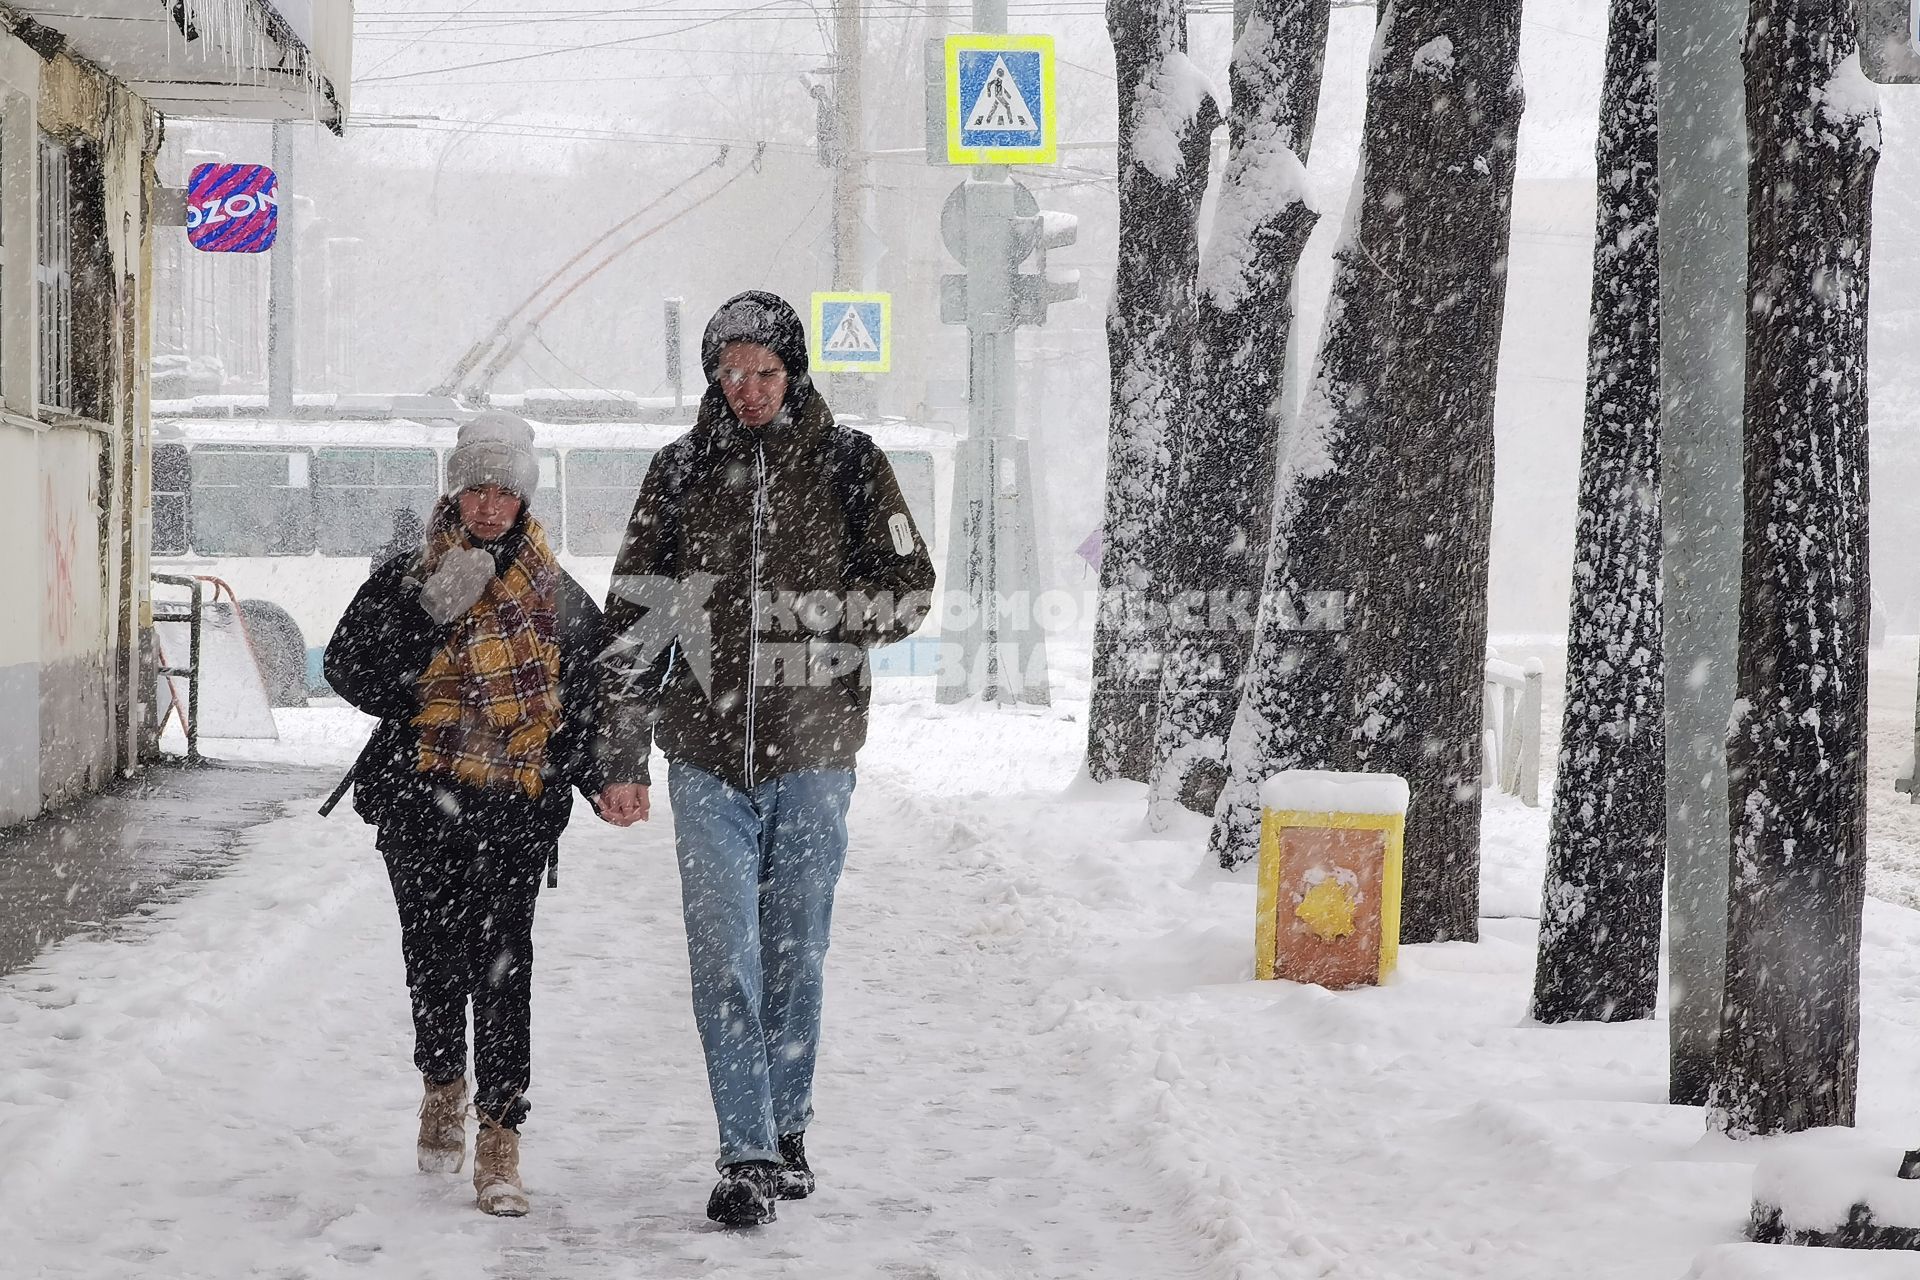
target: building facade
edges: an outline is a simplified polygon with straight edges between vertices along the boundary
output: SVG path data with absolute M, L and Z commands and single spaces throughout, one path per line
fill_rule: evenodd
M 0 7 L 0 521 L 11 600 L 0 611 L 0 825 L 19 822 L 139 767 L 144 727 L 152 720 L 149 458 L 154 249 L 157 235 L 176 234 L 154 168 L 169 118 L 317 119 L 339 128 L 345 115 L 352 14 L 348 0 L 37 0 L 30 10 Z

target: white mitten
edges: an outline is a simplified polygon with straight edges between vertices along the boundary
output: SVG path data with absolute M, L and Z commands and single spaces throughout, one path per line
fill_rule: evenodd
M 446 624 L 464 615 L 479 599 L 495 575 L 495 563 L 491 554 L 479 548 L 453 547 L 445 553 L 436 569 L 423 584 L 420 595 L 420 606 L 438 624 Z

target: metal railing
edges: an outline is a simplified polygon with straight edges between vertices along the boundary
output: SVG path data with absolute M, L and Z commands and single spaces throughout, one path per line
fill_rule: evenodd
M 1904 772 L 1897 776 L 1894 784 L 1896 793 L 1908 794 L 1909 803 L 1920 803 L 1920 789 L 1916 789 L 1915 778 L 1920 769 L 1916 762 L 1920 762 L 1920 694 L 1917 694 L 1913 734 L 1913 748 L 1909 755 Z
M 202 632 L 205 587 L 199 578 L 154 572 L 151 576 L 154 583 L 186 588 L 192 597 L 184 612 L 161 612 L 161 602 L 155 601 L 154 622 L 187 622 L 189 629 L 189 665 L 185 668 L 161 667 L 158 674 L 172 678 L 182 678 L 189 681 L 187 713 L 183 727 L 187 743 L 187 762 L 198 765 L 202 760 L 198 746 L 200 722 Z
M 1538 808 L 1542 749 L 1543 664 L 1537 657 L 1518 664 L 1490 656 L 1485 663 L 1483 680 L 1484 732 L 1488 745 L 1485 764 L 1491 775 L 1486 781 L 1503 792 L 1517 796 L 1525 805 Z

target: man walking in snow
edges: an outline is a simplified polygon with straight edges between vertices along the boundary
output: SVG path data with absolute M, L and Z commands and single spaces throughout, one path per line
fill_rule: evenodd
M 863 433 L 838 425 L 809 377 L 805 332 L 792 306 L 770 294 L 750 291 L 729 301 L 711 319 L 701 345 L 709 385 L 693 429 L 655 456 L 643 483 L 614 572 L 600 725 L 601 813 L 624 826 L 649 816 L 648 757 L 656 735 L 667 758 L 696 1016 L 719 1128 L 721 1177 L 706 1206 L 709 1218 L 734 1227 L 771 1222 L 777 1198 L 805 1198 L 816 1185 L 805 1153 L 833 898 L 844 860 L 856 753 L 867 735 L 868 649 L 902 639 L 925 617 L 934 569 L 884 453 Z

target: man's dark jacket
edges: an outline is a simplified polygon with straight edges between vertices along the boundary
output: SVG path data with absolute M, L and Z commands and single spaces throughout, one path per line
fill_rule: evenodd
M 385 829 L 441 820 L 437 791 L 458 796 L 464 784 L 418 773 L 418 732 L 411 723 L 420 709 L 416 682 L 459 623 L 436 624 L 419 605 L 418 556 L 403 556 L 376 568 L 350 604 L 326 648 L 324 671 L 330 687 L 354 707 L 381 720 L 354 770 L 354 808 L 366 822 Z M 529 844 L 556 840 L 570 818 L 572 785 L 592 797 L 604 786 L 593 753 L 598 653 L 602 646 L 601 612 L 593 600 L 563 569 L 557 578 L 556 599 L 563 725 L 549 741 L 541 797 L 531 799 L 517 790 L 487 797 L 490 810 L 509 815 L 505 838 Z M 518 546 L 519 527 L 490 547 L 498 567 L 511 565 Z
M 930 608 L 935 570 L 885 454 L 866 434 L 837 424 L 821 395 L 811 389 L 793 410 L 757 432 L 741 425 L 718 390 L 710 387 L 693 429 L 656 454 L 642 485 L 616 565 L 605 618 L 611 641 L 600 721 L 600 764 L 610 782 L 649 782 L 647 759 L 655 735 L 664 753 L 744 789 L 785 773 L 820 768 L 852 769 L 867 731 L 870 678 L 866 651 L 909 636 Z M 688 606 L 677 613 L 663 602 L 671 597 Z M 812 596 L 815 611 L 794 607 Z

